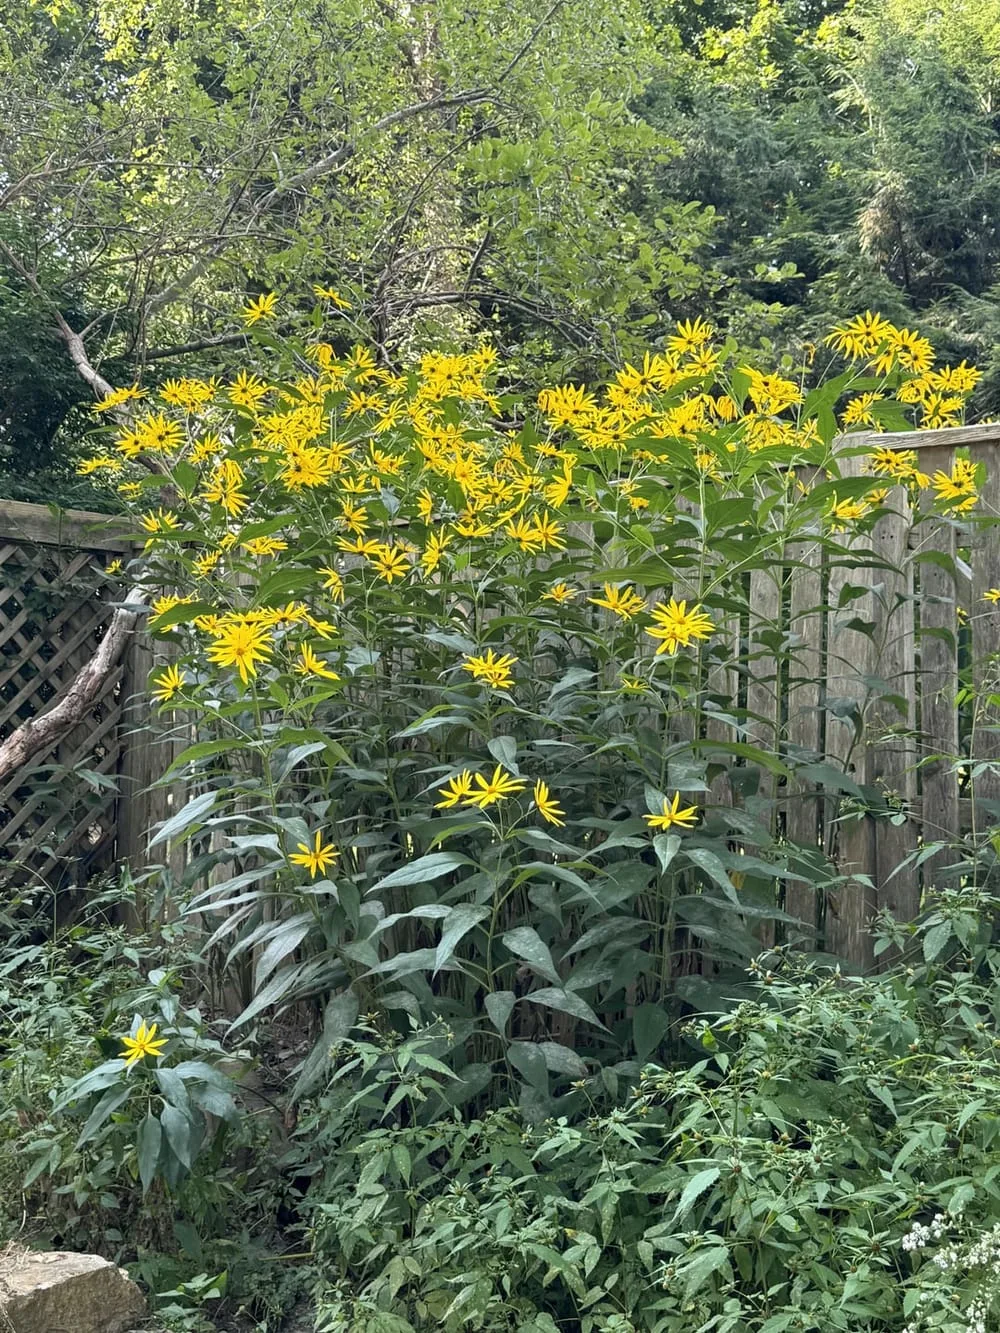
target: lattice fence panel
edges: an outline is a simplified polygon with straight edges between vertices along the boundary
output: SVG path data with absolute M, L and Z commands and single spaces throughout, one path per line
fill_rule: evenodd
M 54 703 L 94 653 L 109 620 L 107 563 L 121 543 L 99 530 L 89 537 L 78 522 L 67 533 L 45 511 L 26 506 L 0 505 L 0 739 Z M 118 778 L 123 756 L 125 692 L 124 665 L 112 677 L 85 720 L 0 788 L 0 878 L 13 885 L 40 880 L 55 885 L 80 884 L 112 863 L 116 851 Z

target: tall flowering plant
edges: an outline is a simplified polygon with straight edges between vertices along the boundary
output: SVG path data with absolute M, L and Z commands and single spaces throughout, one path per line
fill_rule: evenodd
M 174 764 L 194 794 L 159 836 L 193 843 L 188 880 L 172 889 L 210 925 L 210 946 L 252 963 L 252 998 L 240 1021 L 307 997 L 327 997 L 327 1028 L 307 1075 L 362 1008 L 396 1023 L 439 1023 L 459 1096 L 510 1083 L 544 1106 L 562 1082 L 656 1047 L 667 1033 L 693 949 L 709 954 L 719 975 L 759 950 L 759 921 L 782 916 L 776 890 L 792 872 L 793 853 L 757 803 L 720 803 L 712 793 L 727 774 L 740 792 L 754 773 L 793 777 L 796 758 L 753 743 L 745 684 L 749 574 L 786 558 L 789 542 L 808 540 L 847 556 L 844 534 L 874 522 L 891 495 L 931 490 L 939 513 L 974 505 L 979 476 L 961 460 L 951 475 L 923 476 L 913 451 L 874 450 L 862 475 L 843 476 L 832 441 L 839 430 L 957 423 L 978 375 L 966 366 L 936 370 L 927 340 L 868 313 L 834 331 L 830 343 L 847 368 L 810 389 L 804 371 L 757 369 L 701 320 L 681 324 L 663 346 L 598 389 L 569 383 L 545 389 L 532 404 L 510 390 L 490 345 L 389 370 L 367 348 L 281 341 L 267 330 L 274 306 L 252 312 L 261 358 L 224 381 L 168 380 L 148 400 L 138 387 L 116 392 L 99 409 L 128 416 L 82 469 L 103 473 L 133 507 L 146 546 L 138 575 L 156 589 L 150 628 L 165 649 L 149 685 L 165 719 L 197 737 Z M 813 847 L 793 873 L 827 883 L 832 871 Z

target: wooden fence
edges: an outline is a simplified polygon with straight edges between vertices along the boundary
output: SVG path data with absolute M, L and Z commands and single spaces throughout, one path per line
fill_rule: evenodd
M 1000 424 L 916 434 L 845 437 L 847 450 L 865 443 L 917 451 L 922 472 L 950 471 L 958 447 L 986 465 L 988 481 L 970 530 L 940 517 L 912 525 L 905 495 L 895 491 L 870 537 L 857 538 L 892 568 L 849 572 L 805 539 L 787 552 L 787 559 L 751 576 L 749 621 L 719 626 L 733 642 L 732 663 L 750 653 L 750 671 L 741 678 L 734 665 L 719 666 L 710 687 L 748 708 L 752 718 L 741 736 L 780 753 L 820 756 L 846 769 L 858 785 L 883 796 L 858 816 L 816 782 L 766 780 L 757 804 L 773 822 L 773 832 L 801 845 L 824 848 L 853 880 L 823 894 L 791 884 L 780 903 L 827 949 L 864 966 L 873 963 L 867 926 L 881 907 L 910 920 L 942 865 L 942 856 L 893 874 L 906 855 L 926 843 L 953 837 L 974 822 L 1000 818 L 1000 782 L 991 774 L 976 775 L 976 762 L 1000 757 L 1000 709 L 992 707 L 971 726 L 958 695 L 963 663 L 977 662 L 977 687 L 1000 698 L 991 678 L 1000 648 L 1000 609 L 983 596 L 1000 585 L 1000 530 L 988 520 L 1000 517 Z M 0 790 L 0 871 L 81 881 L 120 858 L 142 866 L 147 830 L 169 807 L 171 794 L 149 788 L 169 762 L 168 748 L 152 746 L 143 694 L 153 655 L 144 635 L 136 635 L 125 660 L 85 724 Z M 55 698 L 93 651 L 110 614 L 108 560 L 129 554 L 129 545 L 101 515 L 70 513 L 57 518 L 41 507 L 0 502 L 0 737 Z M 735 738 L 731 725 L 710 720 L 707 735 L 718 740 Z M 735 800 L 724 780 L 712 788 L 716 802 Z M 789 640 L 798 646 L 791 659 L 774 649 Z M 845 457 L 844 471 L 859 473 L 863 462 Z
M 156 807 L 142 794 L 157 774 L 146 731 L 145 682 L 151 657 L 148 645 L 137 635 L 85 721 L 0 787 L 0 883 L 17 886 L 32 882 L 54 885 L 82 884 L 120 859 L 140 859 L 146 822 L 156 817 Z M 106 572 L 116 559 L 125 562 L 133 551 L 120 523 L 103 515 L 76 511 L 53 512 L 38 506 L 0 500 L 0 739 L 56 700 L 95 651 L 109 619 L 115 594 L 123 591 L 121 577 Z

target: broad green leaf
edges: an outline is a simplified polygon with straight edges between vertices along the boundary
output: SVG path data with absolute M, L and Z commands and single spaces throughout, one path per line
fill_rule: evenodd
M 544 1054 L 537 1044 L 518 1041 L 510 1044 L 507 1048 L 507 1059 L 522 1076 L 528 1085 L 543 1093 L 548 1093 L 548 1073 Z
M 531 927 L 517 927 L 503 934 L 502 941 L 509 952 L 528 963 L 534 971 L 559 985 L 560 978 L 548 947 L 542 940 L 535 929 Z
M 519 770 L 516 763 L 517 745 L 515 739 L 510 736 L 505 735 L 492 737 L 486 745 L 490 753 L 497 762 L 515 776 L 519 776 Z
M 194 797 L 186 803 L 184 807 L 161 825 L 150 843 L 150 848 L 175 838 L 200 820 L 214 808 L 218 794 L 212 789 Z
M 439 852 L 425 855 L 391 873 L 378 881 L 366 891 L 370 894 L 384 889 L 427 883 L 446 875 L 460 867 L 475 864 L 467 858 L 453 853 Z
M 481 907 L 468 904 L 460 904 L 451 910 L 445 922 L 436 952 L 434 971 L 435 975 L 453 956 L 456 946 L 466 934 L 482 921 L 491 915 L 491 909 L 485 906 Z
M 301 1066 L 298 1079 L 292 1092 L 293 1102 L 309 1094 L 316 1085 L 329 1062 L 330 1051 L 348 1036 L 357 1019 L 359 1007 L 358 999 L 353 990 L 345 990 L 328 1001 L 324 1015 L 323 1032 Z
M 657 856 L 661 873 L 665 873 L 669 867 L 681 845 L 682 839 L 676 834 L 657 834 L 653 840 L 653 846 Z
M 637 1006 L 633 1015 L 633 1043 L 638 1061 L 643 1064 L 655 1052 L 670 1026 L 670 1017 L 661 1005 L 647 1002 Z
M 514 992 L 506 990 L 488 993 L 485 998 L 484 1005 L 490 1020 L 500 1033 L 504 1033 L 516 1000 Z
M 148 1192 L 156 1173 L 160 1155 L 162 1136 L 160 1121 L 148 1112 L 137 1130 L 136 1147 L 138 1168 L 144 1196 Z
M 672 1220 L 676 1222 L 685 1216 L 700 1196 L 704 1193 L 720 1178 L 721 1172 L 719 1167 L 713 1166 L 704 1169 L 694 1174 L 687 1182 L 683 1190 Z
M 167 1144 L 174 1155 L 186 1169 L 190 1170 L 193 1164 L 192 1126 L 189 1118 L 174 1105 L 168 1104 L 161 1111 L 160 1122 Z
M 530 992 L 524 998 L 528 1001 L 566 1013 L 607 1031 L 605 1026 L 586 1002 L 574 992 L 557 987 L 549 987 Z

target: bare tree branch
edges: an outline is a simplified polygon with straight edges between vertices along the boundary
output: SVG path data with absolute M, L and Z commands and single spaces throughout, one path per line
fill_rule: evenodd
M 134 590 L 129 595 L 131 601 L 128 609 L 122 607 L 115 611 L 94 656 L 80 671 L 64 695 L 46 712 L 25 722 L 0 744 L 0 783 L 21 769 L 36 755 L 44 751 L 86 718 L 119 661 L 138 619 L 140 604 L 145 606 L 145 594 Z

